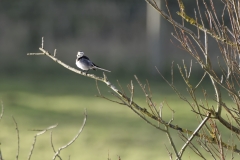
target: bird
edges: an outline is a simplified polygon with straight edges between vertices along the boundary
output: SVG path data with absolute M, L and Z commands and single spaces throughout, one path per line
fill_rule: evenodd
M 95 70 L 97 69 L 102 70 L 107 72 L 111 72 L 111 71 L 104 69 L 96 65 L 86 56 L 84 56 L 84 52 L 78 51 L 77 56 L 76 63 L 77 67 L 84 71 L 85 71 L 86 75 L 88 71 L 91 70 Z

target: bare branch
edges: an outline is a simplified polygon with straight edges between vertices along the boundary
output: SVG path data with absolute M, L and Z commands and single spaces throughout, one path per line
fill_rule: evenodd
M 132 80 L 131 81 L 131 92 L 130 103 L 128 104 L 132 105 L 134 93 L 134 86 Z
M 180 160 L 182 158 L 180 157 L 179 157 L 176 147 L 170 133 L 168 129 L 168 128 L 167 124 L 165 127 L 167 136 L 171 146 L 172 146 L 172 147 L 177 158 L 178 159 Z
M 2 118 L 4 113 L 4 107 L 2 99 L 1 101 L 1 109 L 0 120 L 0 122 Z
M 201 83 L 205 77 L 206 76 L 206 72 L 204 72 L 204 74 L 196 86 L 195 86 L 194 90 L 198 88 L 198 87 Z
M 207 117 L 204 118 L 204 119 L 194 132 L 183 146 L 178 154 L 180 158 L 181 158 L 186 148 L 192 140 L 196 135 L 196 133 L 200 132 L 199 131 L 204 125 L 210 117 L 211 115 L 210 111 L 207 116 Z
M 118 86 L 120 87 L 122 93 L 125 94 L 125 93 L 121 85 L 117 79 Z
M 42 48 L 44 48 L 44 37 L 42 37 L 41 49 Z
M 110 99 L 102 95 L 99 88 L 97 80 L 96 81 L 96 87 L 98 91 L 99 95 L 96 95 L 96 97 L 99 97 L 105 99 L 109 101 L 123 105 L 125 105 L 125 103 L 123 103 L 116 101 Z
M 56 52 L 57 50 L 55 48 L 54 53 L 54 58 L 56 56 Z
M 1 152 L 1 147 L 0 150 L 0 160 L 4 160 Z M 0 144 L 1 146 L 1 142 Z
M 145 85 L 142 85 L 142 84 L 136 75 L 134 75 L 135 78 L 139 85 L 142 89 L 143 93 L 144 93 L 148 103 L 149 107 L 151 111 L 154 116 L 158 117 L 158 110 L 157 112 L 156 107 L 152 100 L 151 95 L 149 95 L 149 92 L 148 94 L 145 88 Z
M 54 152 L 55 154 L 56 152 L 55 147 L 54 147 L 52 135 L 52 131 L 51 130 L 50 135 L 51 146 Z M 61 160 L 63 159 L 59 156 L 61 155 L 57 155 L 57 157 Z
M 37 138 L 37 136 L 39 136 L 43 134 L 49 130 L 56 128 L 58 124 L 50 126 L 49 127 L 43 130 L 42 131 L 37 133 L 34 137 L 33 144 L 32 142 L 32 147 L 29 154 L 28 159 L 29 160 L 30 160 L 33 153 L 33 152 Z
M 18 160 L 19 156 L 20 142 L 19 132 L 18 125 L 14 117 L 12 115 L 12 118 L 14 122 L 16 127 L 17 137 L 17 142 L 18 146 L 17 147 L 17 151 L 16 160 Z
M 170 159 L 171 160 L 173 159 L 172 154 L 169 150 L 165 144 L 164 144 L 166 149 L 168 152 Z
M 51 130 L 50 135 L 51 146 L 55 154 L 55 151 L 56 153 L 55 148 L 53 142 L 52 136 L 52 132 Z

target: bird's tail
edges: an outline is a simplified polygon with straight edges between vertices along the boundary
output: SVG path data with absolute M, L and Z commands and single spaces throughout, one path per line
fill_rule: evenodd
M 97 66 L 94 66 L 94 68 L 108 72 L 112 72 L 111 71 L 101 68 Z

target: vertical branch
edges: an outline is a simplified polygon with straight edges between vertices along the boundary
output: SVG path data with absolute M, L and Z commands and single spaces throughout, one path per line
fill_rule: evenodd
M 169 131 L 168 125 L 165 124 L 165 132 L 168 138 L 169 142 L 171 146 L 174 151 L 175 155 L 177 158 L 178 159 L 180 160 L 180 158 L 178 154 L 177 150 L 171 135 Z M 159 112 L 159 116 L 162 120 L 162 113 L 163 105 L 161 102 Z M 170 120 L 168 124 L 170 124 L 173 120 L 174 119 L 173 114 L 174 111 L 168 106 L 172 112 L 172 119 Z M 170 159 L 172 159 L 172 155 L 167 148 L 168 154 L 169 152 Z
M 1 151 L 1 148 L 0 150 L 0 160 L 4 160 L 3 159 Z
M 169 132 L 168 127 L 169 126 L 165 126 L 167 136 L 171 145 L 178 160 L 180 160 L 181 157 L 179 157 L 176 147 L 172 138 Z
M 0 121 L 2 119 L 4 111 L 4 106 L 2 100 L 1 101 L 1 108 Z
M 20 142 L 19 131 L 17 123 L 14 117 L 12 115 L 12 118 L 14 122 L 16 127 L 17 137 L 17 142 L 18 146 L 17 147 L 17 151 L 16 160 L 18 160 L 19 156 Z
M 131 92 L 130 103 L 128 104 L 132 105 L 134 93 L 134 86 L 132 80 L 131 81 L 131 87 L 130 85 L 131 91 L 130 89 Z
M 206 62 L 206 66 L 210 68 L 211 66 L 209 57 L 208 52 L 208 38 L 206 30 L 204 33 L 205 45 L 204 43 L 205 47 L 205 51 L 204 49 L 205 52 L 204 53 Z
M 125 94 L 125 93 L 118 79 L 117 81 L 118 85 L 120 88 L 122 93 Z
M 52 130 L 50 133 L 50 138 L 51 146 L 55 154 L 55 151 L 56 153 L 55 148 L 53 143 L 52 134 Z
M 51 131 L 50 135 L 50 139 L 52 150 L 53 148 L 54 153 L 56 153 L 56 152 L 53 142 L 52 131 Z M 57 157 L 61 160 L 62 160 L 62 159 L 58 154 Z
M 170 160 L 174 159 L 172 158 L 172 154 L 168 149 L 166 145 L 165 144 L 165 147 L 168 152 L 170 159 Z
M 222 109 L 221 102 L 221 93 L 217 83 L 215 81 L 211 73 L 208 73 L 211 80 L 216 94 L 217 102 L 217 106 L 216 117 L 219 117 L 221 114 Z M 205 55 L 206 65 L 208 69 L 212 71 L 211 60 L 210 62 L 208 51 L 208 38 L 206 30 L 204 33 L 205 43 Z
M 41 49 L 42 48 L 44 48 L 44 37 L 42 37 Z
M 56 55 L 56 48 L 54 51 L 54 58 Z
M 216 116 L 217 118 L 221 116 L 222 107 L 221 103 L 222 105 L 222 101 L 220 88 L 219 88 L 217 83 L 211 78 L 212 83 L 216 94 L 217 104 Z

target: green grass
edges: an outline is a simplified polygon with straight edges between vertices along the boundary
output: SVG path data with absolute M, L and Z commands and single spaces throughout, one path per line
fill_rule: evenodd
M 97 92 L 94 80 L 90 80 L 80 76 L 72 76 L 58 77 L 51 76 L 45 77 L 38 76 L 37 78 L 32 76 L 27 76 L 23 77 L 2 77 L 0 85 L 0 97 L 4 104 L 4 114 L 3 118 L 0 122 L 0 137 L 1 149 L 4 159 L 14 159 L 17 152 L 17 137 L 15 127 L 12 116 L 16 119 L 20 133 L 20 159 L 26 159 L 30 151 L 34 136 L 37 132 L 31 130 L 36 129 L 43 129 L 54 124 L 58 123 L 58 127 L 53 130 L 53 141 L 56 149 L 67 143 L 75 136 L 82 124 L 84 110 L 87 109 L 88 119 L 85 127 L 80 136 L 74 144 L 61 152 L 62 159 L 67 159 L 70 154 L 72 159 L 82 159 L 86 160 L 99 159 L 108 159 L 108 153 L 111 160 L 118 159 L 118 155 L 123 160 L 169 159 L 165 146 L 171 149 L 165 134 L 147 124 L 127 107 L 104 100 L 95 96 Z M 198 124 L 196 119 L 185 102 L 181 101 L 165 83 L 159 83 L 154 80 L 152 83 L 152 89 L 154 101 L 158 104 L 165 100 L 175 111 L 173 123 L 194 130 Z M 31 159 L 50 159 L 54 156 L 50 143 L 50 131 L 37 138 L 36 145 Z M 134 101 L 140 105 L 147 108 L 143 94 L 135 82 L 136 90 L 136 94 Z M 107 87 L 99 82 L 102 93 L 110 98 L 117 100 L 107 91 L 111 91 Z M 171 120 L 171 113 L 166 104 L 163 110 L 164 120 Z M 175 131 L 171 131 L 178 148 L 179 149 L 183 144 Z M 195 155 L 190 151 L 186 151 L 185 158 L 197 159 Z M 128 82 L 124 80 L 120 81 L 127 92 L 126 86 Z M 182 91 L 184 87 L 180 87 Z

